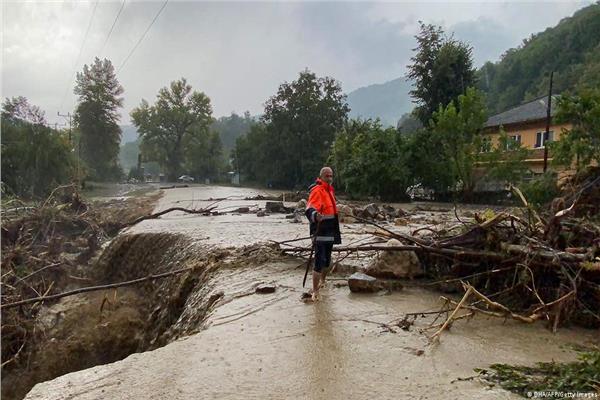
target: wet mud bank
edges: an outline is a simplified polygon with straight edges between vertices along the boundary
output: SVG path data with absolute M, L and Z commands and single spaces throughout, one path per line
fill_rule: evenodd
M 3 373 L 2 397 L 9 399 L 23 398 L 33 385 L 68 373 L 120 360 L 130 355 L 158 348 L 180 337 L 189 335 L 202 329 L 205 318 L 216 304 L 225 300 L 223 291 L 217 289 L 213 279 L 220 273 L 246 263 L 256 264 L 263 260 L 276 260 L 282 258 L 273 246 L 258 246 L 235 249 L 212 248 L 198 245 L 190 239 L 178 234 L 140 233 L 120 235 L 106 248 L 93 267 L 87 283 L 97 285 L 129 281 L 137 278 L 189 268 L 186 272 L 166 277 L 138 285 L 78 294 L 62 298 L 53 304 L 43 305 L 37 316 L 35 348 L 30 352 L 27 367 Z
M 156 350 L 133 354 L 120 361 L 87 369 L 36 385 L 26 399 L 93 399 L 116 398 L 180 399 L 203 398 L 235 399 L 244 398 L 371 399 L 376 393 L 379 398 L 476 399 L 513 399 L 519 397 L 496 386 L 473 379 L 475 368 L 484 368 L 495 362 L 572 361 L 576 355 L 568 345 L 575 343 L 588 344 L 596 340 L 595 333 L 576 329 L 562 330 L 555 335 L 542 326 L 478 317 L 454 325 L 437 346 L 431 346 L 421 331 L 433 321 L 435 315 L 425 315 L 403 330 L 390 321 L 416 310 L 429 311 L 440 309 L 439 295 L 431 291 L 408 285 L 400 292 L 367 294 L 353 293 L 335 279 L 322 291 L 322 300 L 314 305 L 300 302 L 302 270 L 298 259 L 284 258 L 276 251 L 261 246 L 200 252 L 178 240 L 170 246 L 178 251 L 190 250 L 194 256 L 183 256 L 172 264 L 188 263 L 198 266 L 188 275 L 170 279 L 153 288 L 141 288 L 142 292 L 149 300 L 146 330 L 140 337 L 140 343 Z M 141 265 L 133 254 L 122 258 L 124 264 Z M 270 293 L 257 293 L 256 288 L 265 284 L 274 288 Z M 145 242 L 146 237 L 131 236 L 122 240 Z M 162 257 L 159 252 L 144 261 Z M 166 318 L 166 311 L 173 312 L 173 317 Z M 112 273 L 131 273 L 114 269 Z

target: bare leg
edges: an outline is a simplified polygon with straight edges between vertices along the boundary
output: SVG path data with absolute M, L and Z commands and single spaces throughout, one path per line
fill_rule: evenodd
M 321 287 L 325 287 L 326 283 L 326 278 L 328 273 L 331 269 L 331 253 L 333 245 L 331 244 L 332 245 L 327 245 L 323 250 L 325 251 L 326 265 L 321 274 L 321 281 L 320 285 Z
M 321 273 L 314 271 L 313 272 L 313 287 L 312 300 L 314 301 L 318 301 L 319 299 L 319 291 L 321 279 Z
M 326 283 L 326 278 L 328 271 L 328 269 L 324 269 L 321 274 L 320 287 L 324 287 Z

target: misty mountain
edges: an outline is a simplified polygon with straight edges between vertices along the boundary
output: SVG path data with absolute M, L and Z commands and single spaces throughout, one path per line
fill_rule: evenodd
M 380 84 L 375 84 L 357 89 L 349 93 L 347 97 L 347 102 L 351 109 L 349 116 L 352 118 L 379 118 L 385 126 L 396 126 L 399 119 L 406 113 L 411 111 L 414 106 L 409 95 L 411 88 L 411 84 L 403 77 Z
M 136 141 L 138 139 L 138 135 L 137 130 L 135 126 L 129 125 L 125 125 L 127 126 L 120 126 L 121 130 L 122 130 L 121 145 L 132 142 Z

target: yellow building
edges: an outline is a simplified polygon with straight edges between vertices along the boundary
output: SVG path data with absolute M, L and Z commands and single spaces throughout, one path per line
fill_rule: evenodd
M 551 121 L 548 138 L 545 134 L 546 129 L 547 107 L 548 96 L 545 96 L 492 116 L 485 122 L 484 129 L 485 141 L 484 150 L 497 145 L 501 127 L 508 136 L 530 150 L 526 162 L 530 170 L 535 174 L 542 173 L 544 169 L 544 143 L 559 140 L 565 129 L 570 129 L 572 124 L 555 124 Z M 557 96 L 553 96 L 551 107 L 551 120 L 556 111 Z M 550 150 L 547 161 L 549 171 L 551 169 L 552 155 Z

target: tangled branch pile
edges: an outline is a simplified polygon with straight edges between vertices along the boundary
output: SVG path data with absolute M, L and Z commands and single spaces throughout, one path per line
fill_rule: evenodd
M 600 327 L 600 215 L 600 168 L 589 170 L 587 175 L 575 177 L 563 187 L 562 196 L 554 200 L 545 212 L 539 213 L 531 207 L 518 189 L 513 189 L 524 203 L 524 207 L 510 211 L 494 212 L 490 210 L 474 215 L 474 219 L 467 221 L 458 217 L 453 226 L 436 230 L 430 227 L 417 230 L 411 235 L 400 232 L 382 223 L 356 216 L 353 218 L 377 227 L 373 235 L 385 240 L 396 239 L 402 245 L 387 246 L 374 243 L 336 248 L 337 252 L 398 251 L 414 251 L 418 256 L 427 276 L 435 281 L 431 285 L 448 292 L 465 291 L 460 303 L 445 297 L 446 322 L 433 337 L 438 337 L 453 321 L 477 313 L 529 322 L 545 319 L 554 331 L 562 324 L 573 323 L 589 327 Z M 309 249 L 297 247 L 283 251 L 301 254 Z
M 427 237 L 417 238 L 385 232 L 398 239 L 419 246 L 418 254 L 428 268 L 431 276 L 457 282 L 457 278 L 462 281 L 465 294 L 460 304 L 447 298 L 446 302 L 459 309 L 529 322 L 546 319 L 554 331 L 561 323 L 572 322 L 591 327 L 600 327 L 600 213 L 600 171 L 594 168 L 584 179 L 576 177 L 564 187 L 563 196 L 554 200 L 550 209 L 544 214 L 540 215 L 529 206 L 517 188 L 516 193 L 523 199 L 525 207 L 521 217 L 507 212 L 475 216 L 477 223 L 473 225 L 464 225 L 462 233 L 452 236 L 443 236 L 433 233 Z
M 156 197 L 149 197 L 99 203 L 88 206 L 81 198 L 73 186 L 58 187 L 43 203 L 30 205 L 18 204 L 14 201 L 2 204 L 1 253 L 2 272 L 1 281 L 2 288 L 1 301 L 2 306 L 29 298 L 56 294 L 66 289 L 89 285 L 89 266 L 91 258 L 96 256 L 103 241 L 117 234 L 125 226 L 123 222 L 151 212 Z M 27 346 L 36 334 L 34 320 L 40 308 L 37 304 L 2 310 L 2 368 L 19 360 L 19 356 L 27 352 Z

